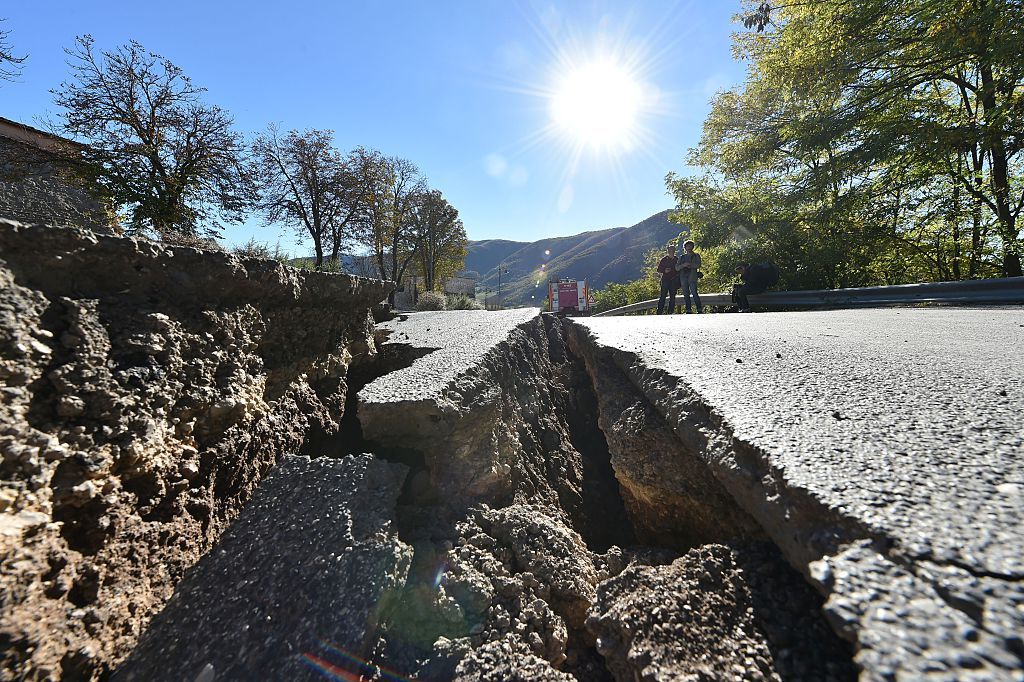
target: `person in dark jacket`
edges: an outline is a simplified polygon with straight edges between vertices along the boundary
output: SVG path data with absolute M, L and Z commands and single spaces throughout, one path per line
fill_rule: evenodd
M 676 293 L 680 285 L 679 273 L 677 271 L 677 259 L 675 255 L 675 247 L 670 245 L 666 250 L 667 254 L 658 262 L 657 271 L 661 276 L 660 293 L 657 314 L 674 313 Z M 669 298 L 669 305 L 666 312 L 665 301 L 667 294 Z
M 691 295 L 698 314 L 704 310 L 698 292 L 698 280 L 700 276 L 699 269 L 702 263 L 701 256 L 694 251 L 695 243 L 691 240 L 686 240 L 683 245 L 683 254 L 678 257 L 678 268 L 684 296 L 685 312 L 688 314 L 692 313 L 691 300 Z
M 778 280 L 778 271 L 774 266 L 768 263 L 757 264 L 741 263 L 736 267 L 736 271 L 743 283 L 733 287 L 733 298 L 738 307 L 738 312 L 747 313 L 751 312 L 749 305 L 748 296 L 762 293 L 770 286 L 774 285 Z

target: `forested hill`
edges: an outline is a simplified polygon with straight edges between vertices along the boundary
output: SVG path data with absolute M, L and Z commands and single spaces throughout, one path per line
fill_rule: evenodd
M 591 288 L 600 288 L 610 282 L 624 283 L 639 277 L 644 266 L 644 256 L 651 248 L 659 248 L 687 229 L 669 221 L 667 209 L 632 226 L 613 228 L 530 242 L 499 240 L 469 241 L 464 269 L 480 272 L 481 278 L 477 287 L 479 292 L 489 289 L 493 297 L 498 287 L 498 265 L 502 263 L 505 270 L 501 277 L 502 298 L 507 306 L 525 303 L 541 303 L 546 296 L 548 280 L 559 277 L 584 278 L 589 280 Z

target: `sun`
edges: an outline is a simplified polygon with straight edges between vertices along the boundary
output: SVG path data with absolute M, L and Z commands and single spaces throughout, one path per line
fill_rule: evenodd
M 640 79 L 623 65 L 610 58 L 601 58 L 567 68 L 551 94 L 550 113 L 555 126 L 581 146 L 603 151 L 629 151 L 634 145 L 638 130 L 638 118 L 644 106 L 644 94 Z

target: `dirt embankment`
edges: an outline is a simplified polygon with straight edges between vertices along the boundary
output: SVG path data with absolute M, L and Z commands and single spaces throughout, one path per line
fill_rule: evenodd
M 0 221 L 0 550 L 0 679 L 86 679 L 102 674 L 125 657 L 152 616 L 162 608 L 186 570 L 214 544 L 280 457 L 298 451 L 311 434 L 337 431 L 347 393 L 347 368 L 353 358 L 375 352 L 367 309 L 387 294 L 386 284 L 352 277 L 301 273 L 268 261 L 242 261 L 232 256 L 74 231 Z

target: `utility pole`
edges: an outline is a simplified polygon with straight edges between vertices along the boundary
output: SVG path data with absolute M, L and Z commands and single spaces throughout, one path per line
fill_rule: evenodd
M 498 281 L 496 298 L 498 299 L 498 304 L 501 305 L 500 293 L 501 295 L 501 279 L 503 272 L 507 273 L 508 271 L 504 266 L 503 261 L 501 261 L 498 266 Z

